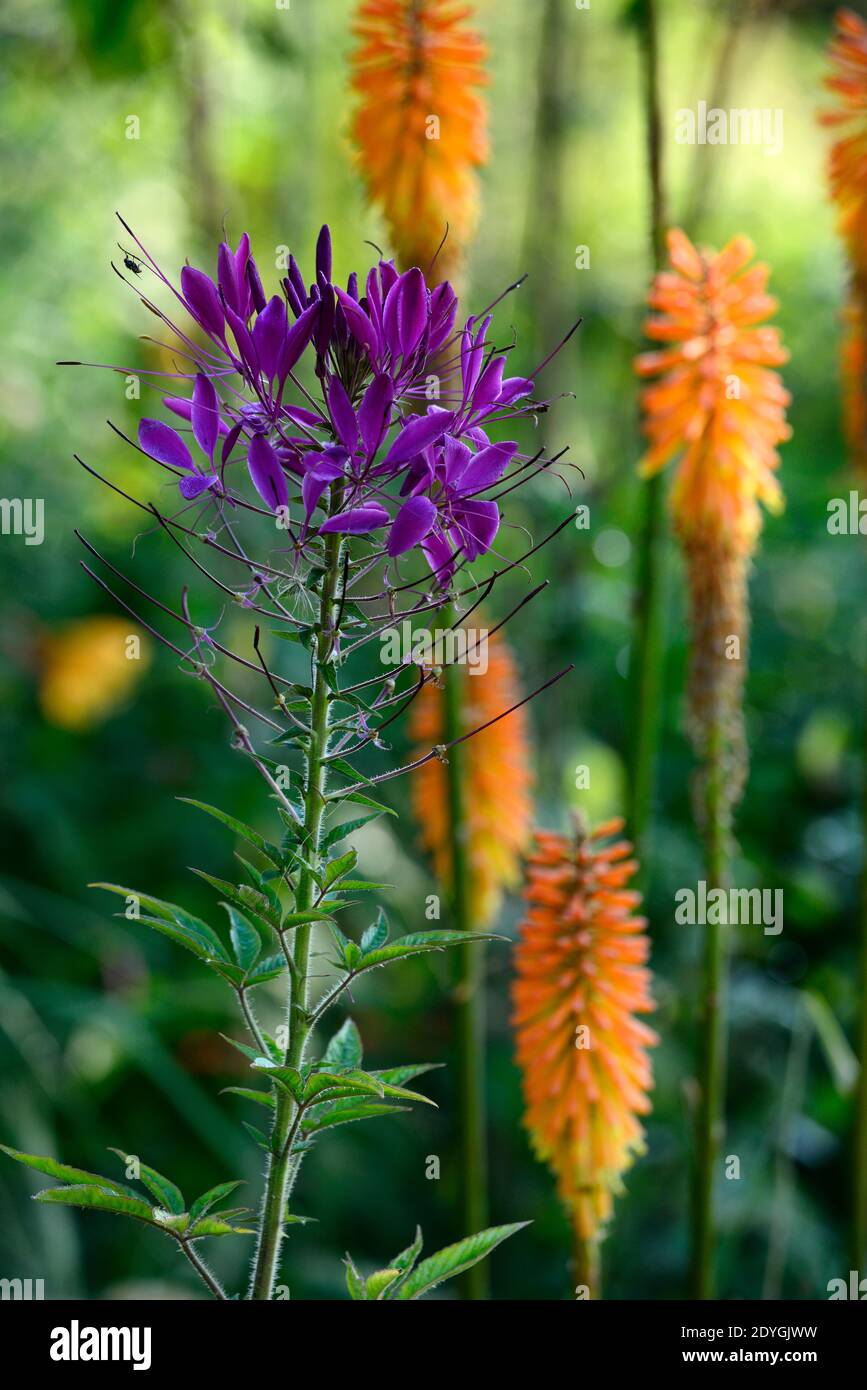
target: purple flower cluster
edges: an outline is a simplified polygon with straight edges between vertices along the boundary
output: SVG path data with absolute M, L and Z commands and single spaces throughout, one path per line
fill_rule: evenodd
M 458 299 L 448 282 L 430 288 L 418 267 L 400 274 L 389 259 L 372 266 L 362 286 L 354 273 L 344 289 L 333 283 L 330 232 L 324 226 L 317 242 L 315 279 L 308 287 L 293 256 L 279 293 L 267 299 L 246 233 L 235 250 L 225 243 L 219 247 L 216 280 L 188 265 L 182 270 L 178 292 L 139 245 L 151 270 L 170 288 L 206 337 L 206 345 L 175 327 L 190 362 L 191 395 L 165 397 L 166 408 L 187 423 L 199 454 L 194 457 L 182 431 L 152 418 L 140 421 L 139 444 L 145 453 L 177 474 L 181 496 L 188 501 L 209 496 L 244 506 L 235 465 L 245 463 L 258 497 L 270 511 L 279 513 L 301 548 L 328 532 L 367 537 L 391 559 L 420 547 L 441 583 L 447 586 L 457 565 L 490 551 L 501 521 L 496 499 L 485 494 L 527 466 L 515 442 L 492 442 L 487 431 L 495 422 L 531 410 L 532 380 L 504 375 L 507 358 L 489 342 L 490 316 L 457 327 Z M 304 382 L 304 359 L 313 367 Z

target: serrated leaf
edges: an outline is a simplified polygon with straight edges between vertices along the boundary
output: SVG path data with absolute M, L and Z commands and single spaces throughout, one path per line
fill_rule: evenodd
M 503 1241 L 530 1223 L 521 1222 L 489 1228 L 443 1249 L 420 1263 L 402 1286 L 397 1296 L 401 1300 L 415 1300 L 444 1281 L 464 1272 L 489 1254 Z
M 324 910 L 313 909 L 287 913 L 282 922 L 281 929 L 286 930 L 305 924 L 330 920 L 330 913 Z
M 334 827 L 325 835 L 322 844 L 323 853 L 341 840 L 350 836 L 365 825 L 378 818 L 381 813 L 377 811 L 368 815 L 345 821 Z
M 152 1226 L 159 1226 L 149 1204 L 143 1200 L 131 1197 L 91 1185 L 80 1185 L 48 1189 L 36 1194 L 34 1200 L 44 1203 L 66 1205 L 130 1216 Z
M 246 1121 L 242 1121 L 242 1126 L 255 1143 L 263 1150 L 267 1153 L 271 1154 L 271 1145 L 268 1136 L 261 1130 Z
M 321 1106 L 313 1106 L 304 1115 L 300 1128 L 307 1133 L 318 1133 L 322 1130 L 371 1118 L 376 1118 L 409 1111 L 409 1107 L 377 1101 L 350 1097 L 325 1103 Z
M 171 1181 L 155 1170 L 140 1162 L 135 1155 L 128 1155 L 122 1150 L 109 1146 L 110 1151 L 116 1154 L 127 1168 L 131 1162 L 136 1162 L 140 1181 L 152 1194 L 160 1205 L 173 1215 L 182 1215 L 186 1209 L 185 1200 L 179 1188 Z
M 357 1071 L 348 1072 L 315 1072 L 308 1078 L 304 1087 L 303 1100 L 306 1105 L 318 1097 L 325 1099 L 331 1092 L 331 1099 L 350 1095 L 354 1092 L 373 1094 L 381 1097 L 385 1093 L 383 1083 L 366 1073 Z
M 287 968 L 286 957 L 281 953 L 277 953 L 262 958 L 248 975 L 245 982 L 249 986 L 261 984 L 276 978 Z
M 385 945 L 389 934 L 388 923 L 384 911 L 380 907 L 376 922 L 367 928 L 362 936 L 360 947 L 363 955 L 370 951 L 376 950 Z
M 228 902 L 219 904 L 226 910 L 230 921 L 230 934 L 233 950 L 238 964 L 246 974 L 253 967 L 261 951 L 261 940 L 255 928 L 246 916 Z
M 274 913 L 264 898 L 267 909 L 260 912 L 247 900 L 241 896 L 241 889 L 230 881 L 219 878 L 197 868 L 192 868 L 191 871 L 208 883 L 232 903 L 243 909 L 261 922 L 264 930 L 279 930 L 279 915 Z M 248 894 L 253 891 L 244 885 L 245 890 Z
M 305 1088 L 303 1078 L 297 1069 L 279 1064 L 269 1059 L 258 1057 L 252 1063 L 253 1068 L 262 1072 L 270 1079 L 280 1083 L 292 1096 L 298 1102 Z
M 24 1153 L 8 1146 L 0 1144 L 0 1150 L 15 1160 L 43 1174 L 74 1185 L 90 1185 L 99 1186 L 122 1194 L 137 1199 L 138 1195 L 133 1189 L 110 1178 L 95 1174 L 57 1161 L 51 1158 Z
M 278 849 L 250 826 L 216 807 L 191 798 L 182 797 L 178 799 L 199 809 L 221 822 L 236 835 L 250 843 L 277 869 L 282 869 L 281 855 Z
M 401 1086 L 421 1075 L 436 1069 L 441 1069 L 445 1064 L 441 1063 L 429 1064 L 416 1063 L 380 1070 L 371 1071 L 371 1074 L 377 1077 L 386 1084 Z
M 276 1098 L 273 1092 L 262 1092 L 247 1088 L 231 1086 L 222 1089 L 221 1094 L 234 1094 L 251 1101 L 273 1109 L 276 1105 Z
M 190 1225 L 194 1226 L 197 1220 L 203 1216 L 214 1206 L 220 1203 L 243 1183 L 242 1179 L 220 1183 L 201 1195 L 191 1204 L 189 1212 Z
M 189 949 L 203 958 L 210 957 L 229 963 L 230 958 L 220 938 L 208 924 L 179 906 L 156 898 L 125 886 L 102 882 L 88 885 L 128 898 L 134 897 L 155 915 L 126 919 L 132 921 L 144 921 L 160 930 L 164 930 L 160 923 L 173 927 L 185 938 L 180 944 L 186 944 Z
M 472 945 L 483 941 L 508 939 L 497 934 L 471 931 L 434 930 L 408 934 L 383 947 L 365 954 L 357 968 L 358 972 L 375 966 L 387 964 L 392 961 L 428 951 L 443 949 L 448 946 L 459 945 Z
M 351 1070 L 360 1068 L 363 1060 L 363 1048 L 361 1038 L 357 1027 L 351 1018 L 347 1018 L 330 1040 L 322 1057 L 322 1065 Z
M 357 861 L 357 850 L 351 849 L 346 852 L 326 865 L 323 880 L 323 890 L 326 891 L 344 875 L 352 869 Z
M 255 1235 L 256 1231 L 252 1228 L 236 1227 L 229 1224 L 219 1218 L 203 1217 L 189 1234 L 191 1239 L 209 1236 L 242 1235 Z

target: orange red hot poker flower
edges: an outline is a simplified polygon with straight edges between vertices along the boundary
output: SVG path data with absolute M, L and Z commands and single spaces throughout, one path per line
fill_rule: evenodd
M 622 1189 L 622 1176 L 644 1147 L 641 1117 L 650 1111 L 651 1070 L 647 1049 L 659 1039 L 636 1015 L 652 1011 L 645 918 L 635 915 L 642 898 L 628 886 L 637 868 L 630 843 L 616 838 L 624 822 L 613 819 L 587 835 L 578 830 L 574 837 L 539 831 L 529 860 L 526 890 L 527 911 L 520 929 L 513 996 L 517 1060 L 522 1074 L 526 1124 L 539 1157 L 548 1162 L 556 1175 L 559 1195 L 572 1216 L 579 1236 L 586 1241 L 600 1238 L 611 1215 L 614 1196 Z
M 852 11 L 842 9 L 836 14 L 836 33 L 828 51 L 833 72 L 825 78 L 825 86 L 839 99 L 836 108 L 820 114 L 821 122 L 830 127 L 846 127 L 846 131 L 832 146 L 829 161 L 830 192 L 839 209 L 839 230 L 848 247 L 851 260 L 856 268 L 867 269 L 867 23 Z
M 449 236 L 435 268 L 441 279 L 475 228 L 479 202 L 476 170 L 487 158 L 486 112 L 477 89 L 485 83 L 485 47 L 479 35 L 465 26 L 471 9 L 452 0 L 361 0 L 353 28 L 360 43 L 354 55 L 352 84 L 361 99 L 351 126 L 360 165 L 372 200 L 382 207 L 400 265 L 429 267 L 448 228 Z
M 831 145 L 828 166 L 830 192 L 838 210 L 838 230 L 845 243 L 852 271 L 852 281 L 843 320 L 844 336 L 842 363 L 845 427 L 850 456 L 857 467 L 867 467 L 867 265 L 867 23 L 851 11 L 841 9 L 836 16 L 836 33 L 828 51 L 832 69 L 824 84 L 839 99 L 836 107 L 819 115 L 822 123 L 830 127 L 843 127 L 846 131 Z
M 504 891 L 519 882 L 521 856 L 530 836 L 532 811 L 530 762 L 525 708 L 519 708 L 462 744 L 465 787 L 464 805 L 470 877 L 470 903 L 473 925 L 480 928 L 497 913 Z M 467 667 L 454 667 L 463 674 L 460 703 L 463 733 L 481 727 L 519 702 L 514 661 L 503 637 L 487 638 L 487 671 L 469 675 Z M 438 759 L 419 767 L 412 780 L 412 805 L 423 845 L 432 856 L 437 877 L 447 885 L 450 881 L 449 813 L 446 769 Z M 442 742 L 445 736 L 444 691 L 431 682 L 424 687 L 411 708 L 410 734 L 423 750 Z
M 641 466 L 645 477 L 658 472 L 675 454 L 681 456 L 673 497 L 675 520 L 681 539 L 703 535 L 727 539 L 735 550 L 750 553 L 761 528 L 760 503 L 779 511 L 783 497 L 775 474 L 779 461 L 777 445 L 790 436 L 784 413 L 790 398 L 774 368 L 789 360 L 778 330 L 763 323 L 776 309 L 777 301 L 767 293 L 768 269 L 764 264 L 749 265 L 755 250 L 747 237 L 737 236 L 719 254 L 697 250 L 681 230 L 673 230 L 667 235 L 671 269 L 657 274 L 648 300 L 655 314 L 646 321 L 645 335 L 664 346 L 636 358 L 636 370 L 640 376 L 661 378 L 643 391 L 644 427 L 650 446 Z

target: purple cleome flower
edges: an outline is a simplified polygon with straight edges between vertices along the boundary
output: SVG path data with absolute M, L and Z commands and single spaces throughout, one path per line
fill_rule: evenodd
M 195 461 L 181 431 L 155 419 L 141 420 L 138 440 L 144 452 L 179 475 L 181 497 L 190 501 L 208 494 L 239 502 L 228 471 L 244 460 L 257 495 L 271 512 L 290 512 L 300 492 L 299 546 L 328 533 L 366 536 L 392 560 L 420 547 L 441 585 L 448 586 L 457 565 L 489 552 L 501 523 L 497 501 L 484 494 L 527 463 L 514 442 L 492 443 L 487 431 L 493 422 L 531 411 L 532 380 L 504 375 L 507 359 L 487 341 L 492 318 L 472 319 L 456 332 L 458 301 L 448 282 L 430 288 L 418 267 L 400 274 L 391 261 L 382 259 L 367 272 L 362 295 L 356 274 L 350 275 L 345 289 L 332 284 L 331 233 L 323 226 L 316 248 L 316 279 L 308 287 L 293 256 L 280 294 L 267 298 L 245 233 L 235 251 L 225 243 L 218 248 L 216 281 L 194 267 L 184 266 L 177 297 L 210 341 L 204 349 L 177 330 L 194 362 L 191 397 L 166 396 L 165 406 L 189 425 L 204 462 Z M 295 373 L 307 353 L 313 357 L 318 390 L 307 390 Z M 170 284 L 152 261 L 157 277 Z

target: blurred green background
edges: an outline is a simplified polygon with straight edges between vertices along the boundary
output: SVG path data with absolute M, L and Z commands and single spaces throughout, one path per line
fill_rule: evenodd
M 217 1035 L 236 1028 L 231 997 L 167 942 L 121 921 L 85 885 L 95 878 L 133 884 L 213 916 L 212 898 L 187 865 L 225 874 L 232 850 L 223 831 L 175 799 L 196 796 L 263 826 L 270 815 L 253 770 L 231 751 L 209 693 L 156 650 L 128 690 L 84 620 L 112 609 L 80 569 L 74 525 L 148 590 L 173 603 L 187 577 L 181 555 L 161 536 L 137 540 L 141 519 L 75 464 L 74 451 L 122 485 L 147 496 L 148 474 L 102 422 L 132 430 L 146 403 L 125 400 L 123 377 L 54 366 L 57 359 L 153 366 L 148 316 L 112 272 L 121 213 L 171 275 L 188 259 L 211 270 L 223 219 L 233 242 L 247 228 L 270 291 L 277 248 L 289 245 L 307 266 L 320 223 L 332 224 L 338 276 L 369 262 L 368 238 L 387 246 L 387 232 L 366 203 L 348 139 L 352 0 L 226 3 L 185 0 L 6 0 L 1 17 L 0 123 L 5 131 L 0 288 L 5 363 L 0 383 L 4 495 L 46 498 L 45 544 L 3 536 L 0 702 L 3 873 L 0 882 L 0 1138 L 17 1147 L 101 1170 L 114 1143 L 171 1175 L 189 1195 L 238 1175 L 258 1194 L 260 1156 L 239 1125 L 249 1108 L 217 1093 L 244 1069 Z M 754 630 L 747 698 L 752 771 L 739 823 L 738 883 L 785 889 L 785 928 L 779 938 L 741 929 L 733 969 L 727 1153 L 740 1155 L 742 1178 L 720 1186 L 722 1296 L 824 1297 L 827 1280 L 845 1274 L 854 1017 L 864 558 L 858 538 L 827 535 L 827 501 L 850 487 L 841 437 L 837 341 L 846 270 L 824 190 L 825 135 L 816 125 L 832 5 L 671 1 L 660 4 L 664 149 L 672 219 L 716 247 L 743 231 L 769 263 L 787 346 L 793 440 L 782 450 L 786 514 L 768 521 L 751 582 Z M 574 805 L 604 817 L 624 808 L 631 590 L 641 505 L 636 387 L 631 374 L 650 269 L 640 54 L 629 5 L 565 0 L 477 0 L 477 21 L 490 45 L 491 162 L 482 174 L 483 218 L 467 266 L 468 307 L 480 307 L 526 269 L 531 278 L 501 311 L 500 338 L 516 327 L 518 371 L 532 368 L 580 314 L 585 322 L 549 374 L 547 390 L 567 393 L 540 427 L 552 449 L 568 443 L 586 478 L 573 502 L 553 477 L 514 494 L 514 520 L 541 537 L 580 499 L 591 506 L 590 532 L 567 527 L 532 563 L 552 587 L 508 629 L 527 691 L 571 660 L 576 670 L 532 706 L 539 824 L 561 827 Z M 669 545 L 663 747 L 647 866 L 659 1046 L 647 1155 L 632 1171 L 604 1252 L 610 1298 L 675 1297 L 684 1291 L 691 1075 L 698 987 L 699 930 L 674 926 L 674 890 L 703 876 L 688 803 L 691 759 L 682 734 L 685 610 L 680 560 Z M 427 1078 L 438 1107 L 326 1135 L 303 1170 L 294 1205 L 319 1223 L 292 1230 L 283 1269 L 294 1298 L 343 1296 L 342 1252 L 377 1268 L 423 1225 L 428 1249 L 460 1236 L 453 1067 Z M 0 1168 L 0 1275 L 45 1278 L 48 1297 L 201 1296 L 171 1245 L 136 1227 L 28 1203 L 37 1179 L 6 1161 Z M 569 1297 L 569 1236 L 549 1175 L 529 1154 L 508 1026 L 509 946 L 489 947 L 492 1220 L 534 1222 L 492 1258 L 495 1298 Z M 449 964 L 439 958 L 383 972 L 359 989 L 354 1011 L 373 1066 L 450 1058 Z M 396 928 L 418 929 L 431 871 L 418 851 L 405 783 L 391 783 L 389 798 L 405 815 L 358 837 L 363 872 L 398 885 L 384 901 Z M 717 105 L 783 108 L 784 150 L 676 145 L 675 110 L 723 95 Z M 237 1287 L 250 1253 L 237 1240 L 210 1250 L 217 1271 Z M 525 591 L 515 575 L 498 600 L 502 612 Z M 579 763 L 591 766 L 591 791 L 573 790 Z M 499 926 L 513 934 L 520 906 L 512 901 Z M 424 1177 L 429 1154 L 442 1157 L 440 1181 Z M 576 269 L 576 247 L 589 247 L 590 268 Z M 140 139 L 126 139 L 128 116 L 139 117 Z

